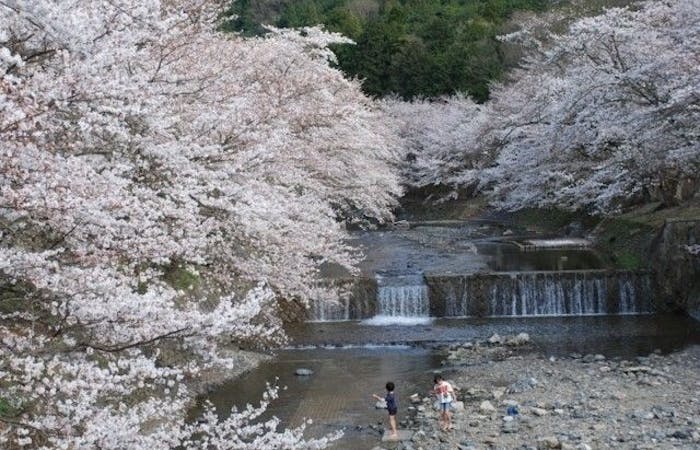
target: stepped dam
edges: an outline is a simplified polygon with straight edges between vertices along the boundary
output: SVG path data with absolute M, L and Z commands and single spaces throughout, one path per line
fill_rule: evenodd
M 645 314 L 653 311 L 652 302 L 653 292 L 651 274 L 645 271 L 597 270 L 500 272 L 460 274 L 419 274 L 408 276 L 365 278 L 344 281 L 349 287 L 350 295 L 337 303 L 314 303 L 310 309 L 308 317 L 309 321 L 337 321 L 362 320 L 377 316 L 423 317 L 522 317 L 623 314 Z

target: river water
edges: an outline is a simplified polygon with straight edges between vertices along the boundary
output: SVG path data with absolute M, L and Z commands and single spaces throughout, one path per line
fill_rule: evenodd
M 314 421 L 306 434 L 319 436 L 342 428 L 346 435 L 332 447 L 338 449 L 370 449 L 379 443 L 379 433 L 369 428 L 372 424 L 386 423 L 386 412 L 375 409 L 371 393 L 383 395 L 386 381 L 395 381 L 400 403 L 405 406 L 409 395 L 428 392 L 432 385 L 432 374 L 440 369 L 441 356 L 433 349 L 436 344 L 485 339 L 495 333 L 505 335 L 526 332 L 532 337 L 534 350 L 543 354 L 560 356 L 572 353 L 601 353 L 610 358 L 630 358 L 657 350 L 668 352 L 693 344 L 700 344 L 700 323 L 684 316 L 657 314 L 658 315 L 466 319 L 437 319 L 427 324 L 408 326 L 397 325 L 377 326 L 361 322 L 305 323 L 290 332 L 294 347 L 278 351 L 275 358 L 242 377 L 225 384 L 207 396 L 221 412 L 258 401 L 266 382 L 275 382 L 286 388 L 269 408 L 269 413 L 280 418 L 283 426 L 296 426 L 308 417 Z M 307 368 L 315 371 L 311 377 L 294 376 L 296 368 Z
M 572 354 L 602 353 L 609 358 L 631 358 L 656 351 L 669 352 L 700 342 L 700 323 L 681 315 L 651 314 L 648 274 L 610 272 L 595 252 L 585 249 L 528 251 L 525 244 L 532 235 L 514 237 L 498 223 L 468 222 L 446 227 L 428 223 L 406 229 L 355 233 L 354 244 L 367 255 L 359 269 L 371 283 L 361 296 L 331 309 L 325 304 L 312 307 L 311 321 L 290 328 L 291 347 L 277 351 L 275 357 L 241 378 L 230 381 L 207 396 L 220 413 L 258 401 L 268 381 L 285 388 L 267 412 L 280 418 L 282 427 L 299 426 L 306 419 L 314 420 L 306 433 L 316 437 L 339 429 L 346 433 L 333 449 L 371 449 L 379 443 L 380 433 L 371 427 L 386 423 L 386 411 L 374 409 L 373 393 L 383 395 L 385 382 L 395 382 L 400 405 L 406 406 L 411 393 L 426 394 L 432 385 L 432 374 L 441 368 L 441 356 L 435 348 L 440 345 L 486 339 L 496 333 L 503 336 L 526 332 L 532 337 L 532 350 L 548 357 Z M 328 266 L 324 277 L 341 278 L 348 274 Z M 306 377 L 294 376 L 296 368 L 312 369 L 313 375 Z

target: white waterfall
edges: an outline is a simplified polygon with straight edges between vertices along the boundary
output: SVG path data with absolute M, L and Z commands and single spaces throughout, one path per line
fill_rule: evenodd
M 609 277 L 604 274 L 592 272 L 567 273 L 553 273 L 549 274 L 541 273 L 519 273 L 493 279 L 488 298 L 488 316 L 554 316 L 577 315 L 636 314 L 649 312 L 648 297 L 649 290 L 648 277 L 625 275 Z
M 377 325 L 398 324 L 417 324 L 429 321 L 430 308 L 427 285 L 425 283 L 422 275 L 405 275 L 386 277 L 377 275 L 377 315 L 364 323 Z
M 378 289 L 378 312 L 380 315 L 409 317 L 424 317 L 429 315 L 428 290 L 427 285 L 411 285 L 407 286 L 380 286 Z

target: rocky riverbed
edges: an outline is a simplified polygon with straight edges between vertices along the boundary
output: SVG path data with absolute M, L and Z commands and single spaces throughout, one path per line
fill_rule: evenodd
M 442 373 L 459 391 L 453 414 L 453 431 L 439 432 L 438 416 L 431 399 L 417 394 L 403 400 L 399 417 L 403 428 L 411 431 L 411 438 L 401 442 L 385 442 L 374 449 L 432 450 L 437 449 L 603 449 L 610 448 L 633 449 L 700 449 L 700 346 L 693 346 L 665 356 L 658 352 L 631 360 L 609 359 L 600 354 L 574 355 L 558 358 L 536 352 L 525 333 L 516 336 L 502 337 L 496 335 L 483 342 L 468 342 L 441 348 L 445 356 Z

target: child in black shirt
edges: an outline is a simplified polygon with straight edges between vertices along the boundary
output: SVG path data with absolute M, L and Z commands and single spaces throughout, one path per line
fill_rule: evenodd
M 394 391 L 395 387 L 393 382 L 386 382 L 387 395 L 383 398 L 376 394 L 372 396 L 378 400 L 385 400 L 389 416 L 389 423 L 391 430 L 389 437 L 391 439 L 397 439 L 398 435 L 396 421 L 397 409 L 398 405 Z

